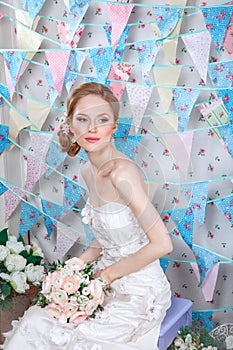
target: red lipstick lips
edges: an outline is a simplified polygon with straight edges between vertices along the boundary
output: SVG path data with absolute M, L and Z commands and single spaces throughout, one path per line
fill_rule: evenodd
M 99 138 L 93 137 L 89 137 L 85 138 L 86 141 L 90 143 L 94 143 L 100 140 Z

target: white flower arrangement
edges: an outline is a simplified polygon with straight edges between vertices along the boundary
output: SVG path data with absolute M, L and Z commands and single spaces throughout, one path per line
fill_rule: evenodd
M 44 276 L 44 271 L 43 260 L 44 256 L 40 248 L 32 245 L 25 245 L 22 237 L 17 238 L 13 235 L 8 234 L 8 229 L 6 228 L 0 231 L 0 306 L 3 308 L 10 308 L 11 304 L 12 298 L 19 294 L 25 294 L 29 290 L 31 286 L 39 286 Z
M 59 320 L 59 322 L 67 322 L 76 324 L 82 322 L 87 318 L 94 317 L 97 310 L 102 310 L 102 306 L 105 293 L 108 288 L 105 280 L 99 277 L 95 278 L 94 275 L 93 265 L 84 263 L 81 259 L 74 257 L 62 263 L 48 266 L 48 272 L 43 281 L 41 291 L 38 295 L 37 301 L 37 305 L 46 309 L 51 316 Z

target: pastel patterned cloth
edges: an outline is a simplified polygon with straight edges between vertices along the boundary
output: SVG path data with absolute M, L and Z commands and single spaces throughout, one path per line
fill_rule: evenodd
M 87 320 L 77 325 L 64 323 L 60 320 L 53 319 L 46 310 L 35 306 L 30 307 L 19 321 L 13 321 L 13 330 L 6 334 L 6 340 L 2 348 L 6 350 L 56 350 L 102 350 L 117 349 L 115 350 L 140 349 L 136 343 L 146 332 L 153 328 L 158 330 L 157 334 L 159 335 L 160 326 L 165 314 L 171 303 L 171 295 L 170 286 L 158 260 L 136 272 L 115 281 L 111 284 L 112 290 L 105 298 L 104 311 L 99 311 L 94 319 Z M 110 202 L 96 209 L 87 201 L 85 208 L 82 212 L 84 222 L 89 224 L 96 238 L 103 248 L 103 253 L 96 266 L 98 269 L 102 269 L 135 252 L 148 243 L 147 237 L 129 207 L 117 202 Z

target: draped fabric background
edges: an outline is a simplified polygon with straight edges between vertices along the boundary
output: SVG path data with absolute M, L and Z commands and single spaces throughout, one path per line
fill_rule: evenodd
M 198 319 L 211 330 L 214 326 L 233 321 L 233 252 L 233 197 L 232 193 L 233 145 L 232 127 L 233 111 L 233 61 L 232 16 L 233 2 L 216 0 L 203 1 L 162 1 L 142 0 L 134 2 L 55 0 L 0 1 L 0 107 L 1 111 L 0 138 L 0 218 L 1 228 L 8 226 L 11 232 L 37 242 L 43 249 L 48 260 L 61 260 L 77 253 L 91 241 L 92 233 L 81 220 L 80 211 L 85 204 L 88 195 L 80 174 L 80 166 L 87 160 L 83 150 L 73 159 L 60 152 L 56 134 L 59 127 L 59 121 L 65 111 L 65 100 L 71 88 L 87 81 L 98 81 L 108 85 L 120 100 L 121 108 L 119 128 L 115 135 L 115 146 L 135 160 L 148 186 L 149 195 L 168 228 L 174 242 L 174 252 L 160 260 L 171 284 L 173 295 L 191 299 L 193 303 L 193 318 Z

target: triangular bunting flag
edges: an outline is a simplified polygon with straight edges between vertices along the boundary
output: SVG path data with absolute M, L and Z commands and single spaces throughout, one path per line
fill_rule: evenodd
M 178 119 L 179 123 L 178 128 L 179 126 L 179 131 L 183 132 L 189 120 L 190 115 L 194 104 L 198 96 L 200 91 L 199 89 L 183 88 L 176 88 L 173 90 L 174 96 L 174 100 L 176 108 L 176 111 L 178 115 Z
M 6 125 L 4 125 L 0 124 L 0 156 L 2 152 L 9 147 L 12 143 L 9 139 L 8 137 L 9 133 L 9 127 Z
M 228 125 L 224 125 L 218 128 L 218 132 L 219 132 L 226 147 L 228 151 L 232 158 L 233 158 L 233 133 L 231 131 L 229 123 Z
M 64 80 L 65 82 L 66 88 L 68 93 L 78 77 L 78 73 L 80 72 L 84 61 L 86 57 L 86 55 L 85 53 L 80 51 L 76 51 L 72 50 L 70 53 L 69 61 L 67 67 Z
M 189 207 L 193 210 L 194 216 L 198 221 L 200 225 L 204 223 L 205 215 L 205 211 L 208 192 L 208 182 L 204 182 L 194 183 L 186 185 L 186 184 L 181 185 L 181 188 L 183 193 L 185 197 L 189 202 Z
M 72 39 L 84 16 L 91 2 L 91 0 L 82 0 L 82 2 L 75 0 L 70 0 L 68 4 L 68 1 L 65 3 L 67 10 L 67 23 L 69 23 L 71 30 L 70 40 L 71 39 Z
M 69 62 L 70 53 L 69 49 L 64 51 L 50 52 L 46 52 L 46 56 L 48 61 L 50 70 L 53 78 L 54 84 L 58 93 L 59 97 L 61 96 L 66 70 L 68 62 Z
M 89 49 L 89 53 L 95 68 L 96 73 L 98 82 L 103 83 L 105 83 L 106 80 L 110 69 L 112 58 L 112 51 L 110 47 L 106 47 L 102 48 L 97 48 Z
M 166 68 L 162 67 L 154 67 L 153 70 L 154 77 L 157 85 L 160 86 L 176 86 L 180 75 L 181 69 L 181 67 L 175 67 L 177 66 L 173 67 Z M 170 105 L 173 98 L 173 93 L 171 89 L 167 88 L 158 87 L 158 90 L 163 108 L 165 113 L 169 110 Z
M 64 213 L 70 210 L 85 193 L 85 190 L 81 187 L 80 187 L 78 183 L 75 183 L 74 181 L 67 179 L 69 178 L 64 178 L 64 192 L 63 203 Z
M 218 208 L 225 216 L 231 223 L 232 225 L 233 223 L 233 194 L 232 196 L 223 198 L 218 200 L 214 202 L 215 204 Z
M 78 240 L 80 243 L 80 235 L 72 230 L 71 229 L 71 228 L 65 226 L 64 224 L 58 223 L 57 226 L 57 258 L 59 261 L 63 261 L 63 258 L 65 255 Z
M 145 81 L 150 86 L 149 73 L 155 60 L 157 54 L 161 46 L 161 42 L 159 41 L 146 41 L 144 42 L 139 42 L 135 43 L 135 47 L 137 51 L 137 52 L 142 69 L 142 74 Z
M 15 142 L 19 132 L 20 131 L 24 128 L 28 127 L 32 124 L 29 119 L 26 118 L 26 116 L 24 117 L 14 109 L 12 107 L 10 110 L 9 133 L 9 135 L 12 140 Z
M 116 138 L 114 139 L 115 147 L 121 152 L 128 156 L 129 158 L 134 159 L 138 151 L 138 145 L 140 144 L 142 135 L 135 135 L 137 136 L 131 135 L 126 136 L 121 138 Z
M 1 195 L 7 191 L 8 189 L 1 181 L 0 183 L 0 195 Z
M 10 96 L 10 95 L 9 91 L 6 86 L 0 83 L 0 107 Z
M 27 191 L 31 191 L 36 182 L 38 181 L 45 172 L 47 168 L 46 162 L 45 161 L 47 152 L 53 136 L 52 134 L 47 135 L 49 134 L 35 133 L 31 132 L 30 134 L 31 140 L 31 154 L 28 154 L 27 159 L 27 173 L 26 184 L 25 188 Z
M 2 53 L 4 58 L 5 64 L 5 66 L 9 71 L 12 83 L 15 86 L 17 84 L 19 76 L 18 75 L 21 66 L 24 58 L 25 56 L 25 51 L 3 51 Z
M 168 259 L 164 258 L 160 258 L 159 261 L 160 259 L 160 264 L 164 272 L 166 272 L 168 266 L 170 262 Z
M 230 133 L 233 134 L 233 89 L 231 88 L 227 89 L 220 89 L 218 92 L 218 96 L 220 96 L 221 97 L 225 107 L 229 114 L 229 121 Z M 232 71 L 231 73 L 233 73 Z
M 191 56 L 195 66 L 197 69 L 202 80 L 206 83 L 207 73 L 208 68 L 209 56 L 211 41 L 211 37 L 210 33 L 202 32 L 200 33 L 189 34 L 187 35 L 182 37 L 184 43 L 190 55 Z
M 53 141 L 52 141 L 49 146 L 48 153 L 47 152 L 46 162 L 48 166 L 48 168 L 46 171 L 46 175 L 45 173 L 46 178 L 49 177 L 50 174 L 63 162 L 67 155 L 66 152 L 61 152 L 60 150 L 60 146 L 57 142 Z
M 141 86 L 134 84 L 128 84 L 127 87 L 126 87 L 129 99 L 131 111 L 132 111 L 133 119 L 132 127 L 134 128 L 135 132 L 136 134 L 140 126 L 141 122 L 142 119 L 153 90 L 153 86 Z
M 5 74 L 6 83 L 11 99 L 13 95 L 15 90 L 15 87 L 12 81 L 11 76 L 9 70 L 6 65 L 6 62 L 4 62 Z
M 121 35 L 117 45 L 113 54 L 113 59 L 116 61 L 121 62 L 124 52 L 125 48 L 125 44 L 127 43 L 129 32 L 130 27 L 128 24 L 123 31 Z
M 182 10 L 178 7 L 155 6 L 153 8 L 155 16 L 155 20 L 158 27 L 161 33 L 162 38 L 163 37 L 167 37 L 173 31 L 176 26 L 181 14 Z
M 27 202 L 25 202 L 23 201 L 21 205 L 21 211 L 19 223 L 18 234 L 20 236 L 24 236 L 27 232 L 27 231 L 31 229 L 38 220 L 41 214 L 42 214 L 41 211 L 36 208 Z
M 111 38 L 112 34 L 112 26 L 108 25 L 104 25 L 103 28 L 104 31 L 107 39 L 110 46 L 112 46 L 112 36 Z
M 225 37 L 226 28 L 229 22 L 232 15 L 232 11 L 228 7 L 218 6 L 214 7 L 210 6 L 212 7 L 203 8 L 202 11 L 206 26 L 207 30 L 211 33 L 212 39 L 215 45 L 216 50 L 220 53 L 220 49 L 223 43 L 224 35 Z
M 208 72 L 214 87 L 222 88 L 223 87 L 228 88 L 230 89 L 232 85 L 233 67 L 233 61 L 224 61 L 226 62 L 218 63 L 211 63 L 208 68 Z
M 200 278 L 200 286 L 204 280 L 211 269 L 213 265 L 219 261 L 219 256 L 214 253 L 209 251 L 203 247 L 193 244 L 192 246 L 192 250 L 195 256 L 197 264 L 199 268 Z
M 44 67 L 45 71 L 45 75 L 48 87 L 49 95 L 49 99 L 51 107 L 54 103 L 58 95 L 58 93 L 54 83 L 50 68 L 47 66 Z
M 21 198 L 24 198 L 25 196 L 25 192 L 24 192 L 19 189 L 15 188 L 11 186 L 7 186 L 9 190 L 5 192 L 4 196 L 5 206 L 5 221 L 8 221 L 12 214 L 15 210 L 20 202 L 21 202 Z
M 34 125 L 36 125 L 38 130 L 42 130 L 41 129 L 51 109 L 51 107 L 43 104 L 36 101 L 30 100 L 28 98 L 27 103 L 28 116 L 30 120 L 31 121 L 32 121 Z
M 56 227 L 57 223 L 61 218 L 63 213 L 63 207 L 56 204 L 42 199 L 41 202 L 44 215 L 44 220 L 47 231 L 49 236 L 51 235 Z
M 233 33 L 233 28 L 232 21 L 233 21 L 231 17 L 231 21 L 228 27 L 227 28 L 224 40 L 223 45 L 226 49 L 229 55 L 233 58 L 233 39 L 232 41 Z
M 115 62 L 113 62 L 109 73 L 108 79 L 116 80 L 118 81 L 111 81 L 110 84 L 110 88 L 119 101 L 125 89 L 126 85 L 125 83 L 120 83 L 121 79 L 122 81 L 127 82 L 129 79 L 131 75 L 134 65 L 121 63 Z
M 210 331 L 214 329 L 213 312 L 211 311 L 195 311 L 197 310 L 193 311 L 193 320 L 197 321 L 204 327 L 208 329 L 208 331 Z
M 183 209 L 174 209 L 170 214 L 171 218 L 175 224 L 179 232 L 184 240 L 186 244 L 188 244 L 191 249 L 192 247 L 192 241 L 193 231 L 194 217 L 193 212 L 191 208 L 187 208 Z
M 34 1 L 36 0 L 27 0 L 28 4 L 28 10 L 31 21 L 31 23 L 33 23 L 35 18 L 38 14 L 43 6 L 46 0 L 40 0 Z
M 114 52 L 118 43 L 120 37 L 127 23 L 134 6 L 127 5 L 123 4 L 119 4 L 107 3 L 107 8 L 109 16 L 112 26 L 112 52 Z

